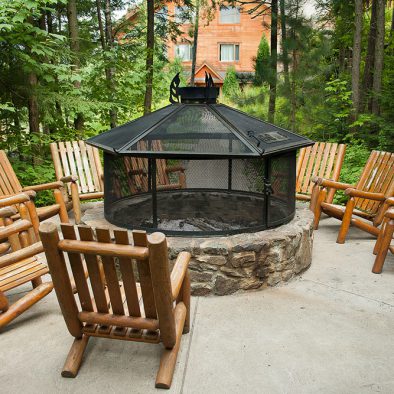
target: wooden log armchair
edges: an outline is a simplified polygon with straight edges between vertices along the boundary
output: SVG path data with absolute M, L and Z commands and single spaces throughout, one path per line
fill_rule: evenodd
M 45 263 L 37 258 L 37 254 L 43 252 L 42 244 L 38 238 L 38 224 L 38 218 L 30 216 L 35 212 L 28 209 L 29 196 L 25 194 L 21 194 L 0 200 L 0 216 L 3 225 L 0 225 L 0 240 L 7 240 L 13 252 L 0 256 L 0 329 L 5 326 L 52 291 L 53 286 L 51 282 L 43 283 L 41 277 L 49 272 Z M 10 305 L 5 292 L 28 282 L 32 283 L 33 289 L 29 292 Z M 18 206 L 21 219 L 14 221 L 12 219 L 17 212 L 14 206 Z
M 50 144 L 51 151 L 56 177 L 58 181 L 67 182 L 67 192 L 65 198 L 72 201 L 72 205 L 75 217 L 75 222 L 79 225 L 81 217 L 81 210 L 80 201 L 104 198 L 104 191 L 103 170 L 98 150 L 85 143 L 84 141 L 68 141 L 66 142 L 54 142 Z
M 296 196 L 297 200 L 306 201 L 310 201 L 314 184 L 312 180 L 314 176 L 320 177 L 334 181 L 338 181 L 345 155 L 346 145 L 334 143 L 316 142 L 314 145 L 309 147 L 300 149 L 297 161 L 296 174 Z M 336 189 L 331 187 L 326 196 L 326 203 L 332 203 Z
M 344 243 L 350 226 L 353 225 L 378 237 L 379 231 L 378 226 L 382 223 L 385 212 L 389 207 L 385 200 L 394 195 L 394 153 L 379 151 L 372 151 L 357 184 L 353 185 L 329 180 L 318 177 L 314 177 L 313 181 L 315 185 L 313 189 L 310 207 L 314 214 L 314 226 L 317 230 L 320 221 L 321 213 L 323 212 L 330 216 L 341 220 L 341 225 L 337 239 L 337 243 Z M 337 190 L 344 190 L 349 199 L 345 207 L 326 202 L 327 187 Z
M 59 214 L 60 220 L 65 223 L 69 222 L 66 203 L 63 197 L 63 193 L 64 183 L 60 181 L 37 185 L 22 187 L 4 151 L 0 149 L 0 199 L 24 192 L 31 191 L 38 192 L 46 190 L 52 190 L 56 204 L 37 208 L 37 212 L 39 220 L 43 220 Z
M 77 375 L 88 340 L 91 336 L 114 339 L 152 343 L 162 342 L 164 347 L 156 380 L 156 388 L 170 388 L 182 334 L 189 332 L 190 312 L 190 280 L 188 270 L 190 254 L 186 252 L 180 252 L 170 275 L 168 260 L 166 238 L 161 232 L 147 236 L 145 232 L 133 231 L 133 246 L 130 245 L 127 230 L 114 231 L 115 242 L 111 242 L 110 230 L 97 228 L 95 232 L 88 226 L 78 226 L 76 231 L 74 226 L 63 224 L 62 229 L 64 240 L 60 240 L 56 227 L 53 223 L 43 223 L 40 227 L 40 232 L 56 293 L 68 330 L 75 339 L 66 360 L 62 373 L 63 377 L 73 377 Z M 68 253 L 68 258 L 75 281 L 79 303 L 74 298 L 65 259 L 64 253 Z M 83 273 L 84 262 L 86 262 L 90 283 L 90 287 Z M 134 263 L 138 271 L 139 284 L 134 277 Z M 119 262 L 119 273 L 115 266 L 115 257 Z
M 394 244 L 392 245 L 394 230 L 394 198 L 390 198 L 386 200 L 386 203 L 390 208 L 386 211 L 384 221 L 382 227 L 375 245 L 374 252 L 376 256 L 374 264 L 371 272 L 378 274 L 382 272 L 383 267 L 388 251 L 394 254 Z

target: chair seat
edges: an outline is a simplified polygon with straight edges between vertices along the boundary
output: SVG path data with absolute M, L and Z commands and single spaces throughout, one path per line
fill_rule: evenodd
M 346 206 L 336 205 L 338 204 L 332 204 L 324 202 L 322 202 L 321 205 L 322 209 L 334 210 L 343 213 L 345 212 Z M 375 215 L 356 209 L 354 209 L 352 213 L 360 217 L 370 220 L 372 220 Z
M 28 282 L 45 274 L 49 273 L 48 267 L 44 263 L 40 262 L 37 258 L 34 257 L 23 260 L 19 262 L 3 268 L 0 268 L 0 291 L 6 291 L 22 284 Z

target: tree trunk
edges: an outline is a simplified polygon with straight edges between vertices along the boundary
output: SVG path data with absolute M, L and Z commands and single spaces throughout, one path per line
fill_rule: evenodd
M 282 58 L 284 70 L 285 85 L 286 93 L 288 92 L 290 87 L 289 76 L 289 65 L 287 36 L 286 18 L 285 9 L 285 0 L 280 0 L 280 9 L 281 21 L 282 43 Z
M 38 82 L 37 76 L 34 72 L 30 72 L 28 75 L 29 95 L 28 98 L 28 109 L 29 131 L 30 133 L 39 135 L 40 131 L 39 109 L 37 96 L 36 94 L 36 90 Z M 33 153 L 33 162 L 37 163 L 40 157 L 41 148 L 39 143 L 34 143 L 32 151 Z
M 364 109 L 366 106 L 371 107 L 368 105 L 369 101 L 369 94 L 372 87 L 373 74 L 374 60 L 374 55 L 376 36 L 376 16 L 377 18 L 376 7 L 377 1 L 373 0 L 372 3 L 370 26 L 368 40 L 367 52 L 365 60 L 364 74 L 361 92 L 360 105 L 360 110 Z
M 380 98 L 382 82 L 383 63 L 384 57 L 384 50 L 385 28 L 385 0 L 376 0 L 377 4 L 377 20 L 376 37 L 374 57 L 375 58 L 374 65 L 373 79 L 372 92 L 372 113 L 379 116 L 380 110 Z
M 112 28 L 111 13 L 111 7 L 110 0 L 106 0 L 105 5 L 105 33 L 107 48 L 112 48 L 113 46 Z M 111 66 L 106 69 L 106 74 L 109 90 L 111 103 L 113 103 L 115 96 L 115 72 L 114 67 Z M 110 110 L 110 122 L 111 128 L 116 127 L 117 121 L 117 111 L 113 106 Z
M 101 15 L 101 7 L 100 0 L 96 0 L 96 5 L 98 21 L 99 31 L 101 45 L 103 50 L 107 49 L 106 48 L 104 30 Z
M 199 15 L 200 1 L 196 0 L 195 13 L 195 19 L 193 37 L 193 46 L 192 61 L 191 74 L 190 85 L 193 86 L 195 85 L 195 79 L 196 61 L 197 53 L 198 39 L 199 19 Z
M 362 29 L 363 25 L 363 0 L 355 0 L 355 26 L 353 44 L 352 69 L 352 92 L 354 115 L 354 119 L 358 119 L 357 118 L 359 112 L 360 104 L 360 74 L 361 52 Z
M 270 83 L 269 107 L 268 114 L 268 118 L 269 122 L 274 122 L 275 115 L 276 99 L 277 77 L 277 41 L 278 9 L 278 0 L 272 0 L 271 5 L 271 68 L 271 74 L 272 72 Z
M 67 17 L 69 34 L 70 42 L 70 48 L 74 56 L 75 70 L 78 72 L 80 68 L 80 52 L 79 39 L 78 22 L 77 15 L 76 0 L 69 0 L 67 4 Z M 76 130 L 82 130 L 84 123 L 83 115 L 79 112 L 74 120 L 74 126 Z M 81 85 L 79 81 L 75 81 L 74 85 L 76 89 L 80 89 L 80 85 Z
M 154 0 L 147 0 L 147 30 L 146 61 L 146 86 L 144 102 L 144 114 L 151 113 L 152 102 L 153 80 L 153 70 L 154 48 Z

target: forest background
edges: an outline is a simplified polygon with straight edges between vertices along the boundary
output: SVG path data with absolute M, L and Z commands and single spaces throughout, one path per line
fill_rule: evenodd
M 169 84 L 176 72 L 181 72 L 183 85 L 188 82 L 179 60 L 169 63 L 166 58 L 166 41 L 175 39 L 181 33 L 173 18 L 164 17 L 160 11 L 163 5 L 159 0 L 133 3 L 116 0 L 0 0 L 0 149 L 5 149 L 23 185 L 55 180 L 48 144 L 53 141 L 84 139 L 168 104 Z M 306 18 L 302 11 L 306 0 L 187 0 L 182 2 L 195 17 L 190 29 L 190 41 L 198 52 L 198 30 L 207 22 L 196 17 L 220 6 L 252 4 L 251 17 L 267 13 L 271 15 L 270 39 L 262 37 L 255 61 L 255 74 L 245 78 L 229 68 L 225 80 L 221 100 L 248 113 L 319 141 L 334 141 L 348 144 L 341 181 L 355 182 L 372 148 L 394 151 L 394 26 L 393 1 L 377 0 L 313 0 L 316 15 Z M 113 17 L 130 5 L 139 9 L 133 22 Z M 50 196 L 44 194 L 37 203 L 44 203 Z

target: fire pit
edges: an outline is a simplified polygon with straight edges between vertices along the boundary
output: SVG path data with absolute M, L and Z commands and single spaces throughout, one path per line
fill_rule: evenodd
M 160 231 L 172 236 L 198 236 L 225 235 L 259 231 L 289 222 L 295 215 L 295 170 L 296 150 L 301 147 L 311 145 L 312 141 L 217 102 L 218 89 L 211 86 L 207 77 L 207 88 L 179 88 L 177 76 L 171 84 L 171 105 L 89 139 L 88 143 L 104 150 L 105 195 L 104 200 L 105 218 L 111 223 L 120 227 L 153 231 Z

